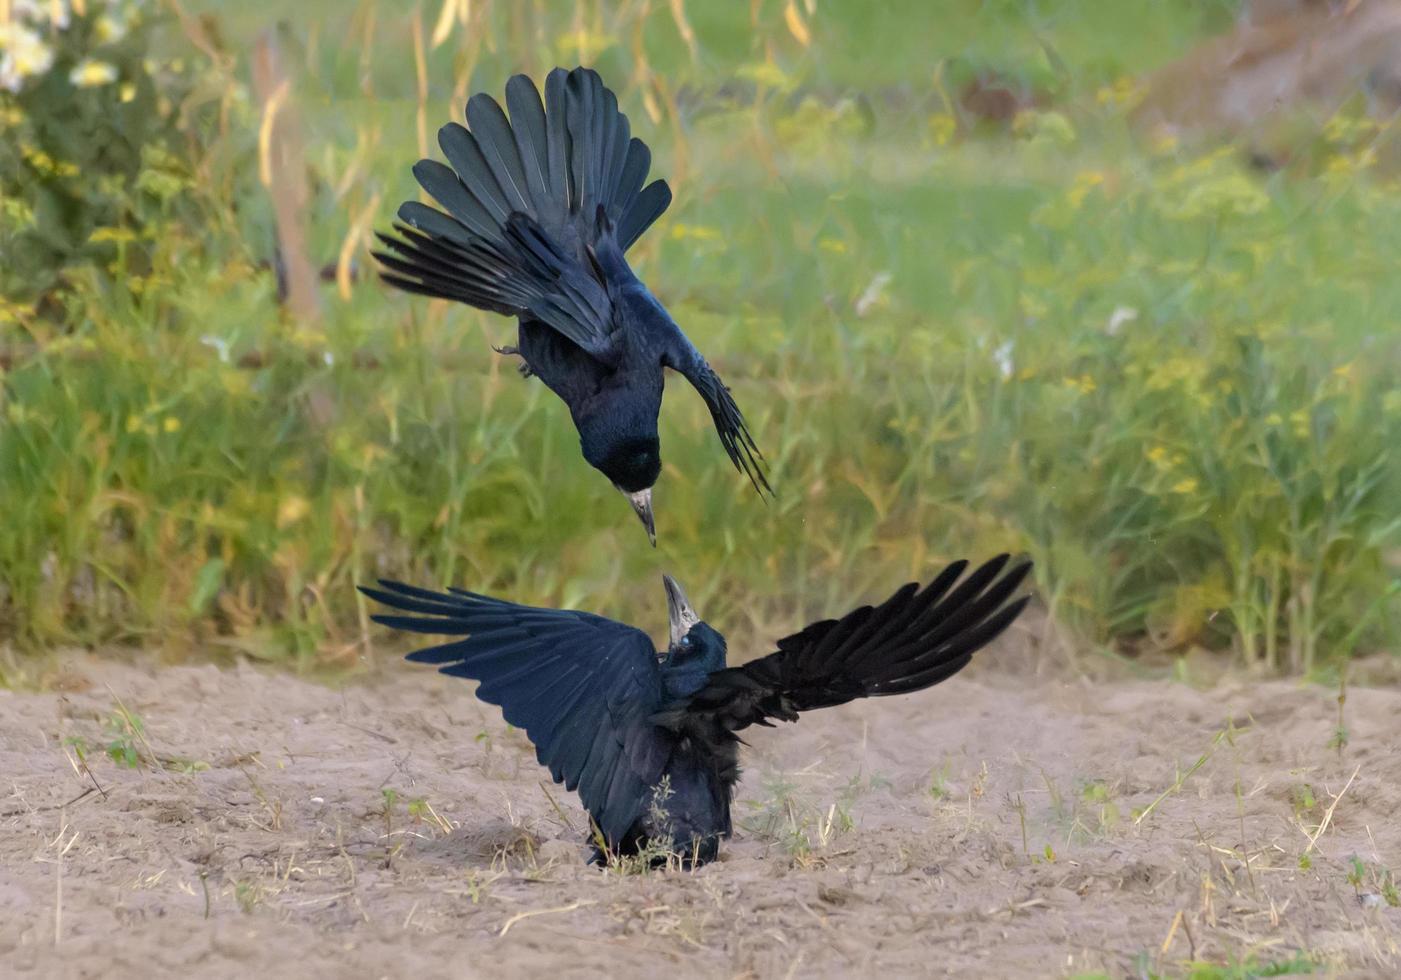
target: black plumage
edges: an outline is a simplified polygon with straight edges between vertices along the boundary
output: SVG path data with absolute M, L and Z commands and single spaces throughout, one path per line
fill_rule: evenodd
M 464 637 L 409 654 L 410 661 L 440 665 L 441 672 L 478 681 L 477 697 L 501 707 L 507 722 L 523 729 L 555 781 L 577 791 L 607 852 L 633 854 L 654 841 L 691 863 L 712 860 L 731 831 L 730 807 L 738 773 L 739 730 L 858 699 L 916 692 L 953 676 L 1020 614 L 1030 597 L 1012 598 L 1030 571 L 1030 562 L 1011 567 L 1003 554 L 961 579 L 968 563 L 954 562 L 923 589 L 909 583 L 880 606 L 862 606 L 839 619 L 819 621 L 778 642 L 776 652 L 736 667 L 727 667 L 724 636 L 698 618 L 675 580 L 665 577 L 672 639 L 660 654 L 643 631 L 590 613 L 527 607 L 452 588 L 444 594 L 388 581 L 363 593 L 408 615 L 377 615 L 374 621 L 396 629 Z
M 672 196 L 664 180 L 645 183 L 652 156 L 594 70 L 553 70 L 546 79 L 543 102 L 532 80 L 519 74 L 506 85 L 507 114 L 489 94 L 473 94 L 466 107 L 467 128 L 451 122 L 439 131 L 439 143 L 448 164 L 423 159 L 412 169 L 420 184 L 446 212 L 410 200 L 399 207 L 396 235 L 378 234 L 383 249 L 375 252 L 385 282 L 413 293 L 459 301 L 519 319 L 517 346 L 500 350 L 522 356 L 526 373 L 536 375 L 569 406 L 585 459 L 626 495 L 656 543 L 650 493 L 662 469 L 657 425 L 666 367 L 684 375 L 704 398 L 728 457 L 761 494 L 770 490 L 760 452 L 728 388 L 627 264 L 624 253 L 667 208 Z

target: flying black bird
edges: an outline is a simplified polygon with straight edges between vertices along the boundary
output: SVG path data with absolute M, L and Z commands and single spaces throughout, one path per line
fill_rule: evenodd
M 769 490 L 761 455 L 729 390 L 629 266 L 623 254 L 668 207 L 672 195 L 664 179 L 644 185 L 652 157 L 647 145 L 633 136 L 615 97 L 592 69 L 554 69 L 545 80 L 544 102 L 530 78 L 518 74 L 505 85 L 509 120 L 498 103 L 484 92 L 472 96 L 465 109 L 469 128 L 450 122 L 439 131 L 439 144 L 450 165 L 423 159 L 413 169 L 418 182 L 448 213 L 411 200 L 399 207 L 397 236 L 378 234 L 387 251 L 375 252 L 385 282 L 414 293 L 453 300 L 519 318 L 518 345 L 497 350 L 524 358 L 523 374 L 537 376 L 569 406 L 585 459 L 626 495 L 655 546 L 652 489 L 662 469 L 657 424 L 666 367 L 682 373 L 704 398 L 727 454 L 761 494 Z
M 601 841 L 612 854 L 634 854 L 656 841 L 691 863 L 714 860 L 721 839 L 731 834 L 730 806 L 739 774 L 737 733 L 750 725 L 797 720 L 798 713 L 858 699 L 916 692 L 950 678 L 1018 616 L 1030 597 L 1008 601 L 1027 576 L 1030 562 L 1008 569 L 1008 556 L 1002 554 L 958 582 L 968 562 L 954 562 L 924 588 L 909 583 L 878 607 L 862 606 L 838 620 L 821 620 L 778 642 L 778 651 L 738 667 L 726 667 L 726 639 L 697 616 L 677 582 L 664 575 L 670 621 L 670 645 L 659 654 L 643 631 L 590 613 L 528 607 L 457 589 L 443 594 L 383 580 L 382 589 L 360 588 L 369 597 L 415 616 L 377 615 L 375 621 L 395 629 L 466 637 L 409 654 L 410 661 L 440 665 L 442 673 L 480 681 L 476 696 L 503 709 L 504 720 L 525 731 L 554 780 L 578 792 Z

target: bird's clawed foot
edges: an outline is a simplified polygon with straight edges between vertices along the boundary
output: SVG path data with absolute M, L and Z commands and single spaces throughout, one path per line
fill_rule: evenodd
M 535 375 L 528 362 L 526 362 L 518 347 L 507 346 L 497 347 L 493 345 L 493 350 L 498 354 L 507 356 L 514 355 L 521 356 L 522 360 L 517 369 L 522 378 L 529 379 Z

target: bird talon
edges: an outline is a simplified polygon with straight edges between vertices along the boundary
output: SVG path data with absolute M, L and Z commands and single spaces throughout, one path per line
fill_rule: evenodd
M 493 345 L 493 350 L 497 353 L 504 356 L 509 356 L 514 355 L 522 357 L 522 362 L 517 365 L 517 369 L 522 377 L 528 379 L 535 375 L 529 364 L 524 360 L 524 356 L 517 347 L 509 346 L 497 346 Z

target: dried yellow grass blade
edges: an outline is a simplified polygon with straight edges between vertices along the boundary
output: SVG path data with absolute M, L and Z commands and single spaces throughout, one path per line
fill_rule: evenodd
M 336 269 L 336 279 L 338 291 L 341 298 L 348 301 L 351 297 L 351 266 L 355 251 L 366 236 L 370 225 L 381 201 L 381 194 L 376 192 L 365 207 L 355 217 L 340 249 Z
M 258 135 L 259 177 L 264 187 L 270 188 L 272 184 L 272 154 L 273 138 L 277 115 L 288 95 L 289 89 L 289 81 L 284 79 L 265 104 Z
M 641 8 L 634 22 L 632 45 L 635 67 L 633 80 L 640 93 L 644 108 L 653 125 L 659 124 L 662 117 L 662 109 L 651 86 L 652 70 L 646 54 L 645 39 L 645 27 L 651 12 L 651 0 L 643 0 Z
M 422 22 L 420 8 L 416 7 L 411 21 L 417 83 L 418 105 L 416 118 L 419 153 L 420 157 L 426 157 L 428 153 L 426 108 L 427 110 L 428 81 Z
M 662 117 L 662 112 L 655 96 L 649 87 L 645 87 L 642 91 L 642 100 L 644 109 L 653 125 L 660 124 Z
M 698 54 L 697 44 L 694 32 L 689 23 L 684 6 L 684 0 L 670 0 L 669 5 L 672 16 L 678 31 L 688 48 L 692 61 L 697 60 Z
M 785 21 L 789 31 L 802 46 L 807 47 L 811 44 L 811 35 L 794 0 L 788 0 L 784 13 Z
M 364 22 L 359 63 L 362 93 L 368 98 L 373 98 L 373 59 L 375 30 L 377 14 L 377 4 L 372 0 L 364 8 Z
M 444 0 L 443 4 L 432 34 L 430 43 L 432 49 L 436 49 L 449 37 L 458 8 L 458 0 Z
M 356 144 L 349 164 L 340 178 L 336 180 L 333 192 L 334 199 L 338 202 L 344 198 L 364 170 L 366 160 L 370 148 L 378 142 L 380 131 L 378 125 L 372 129 L 362 126 L 357 126 Z
M 1183 912 L 1179 909 L 1172 921 L 1168 932 L 1160 948 L 1160 955 L 1166 955 L 1179 928 L 1183 922 Z

